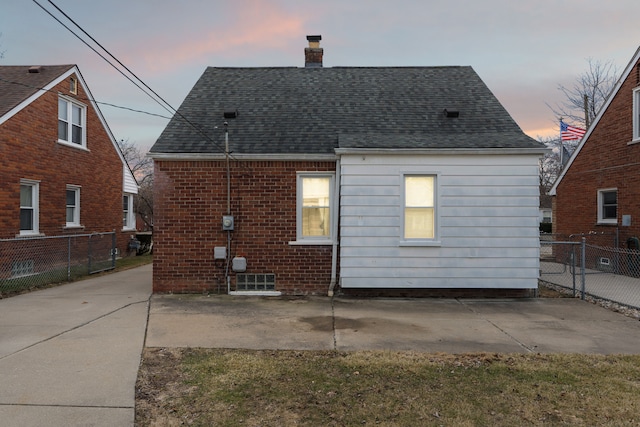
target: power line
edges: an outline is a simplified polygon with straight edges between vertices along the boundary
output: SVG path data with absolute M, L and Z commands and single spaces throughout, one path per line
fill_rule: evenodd
M 153 113 L 128 107 L 118 105 L 110 103 L 98 101 L 94 99 L 79 97 L 76 98 L 83 101 L 95 102 L 97 104 L 130 111 L 147 115 L 152 116 L 159 117 L 165 119 L 171 119 L 171 117 L 160 115 L 162 114 Z M 24 83 L 7 80 L 0 77 L 0 81 L 7 83 L 21 86 L 26 87 L 40 91 L 55 93 L 58 93 L 52 90 L 40 87 L 29 85 Z
M 173 107 L 142 80 L 88 33 L 77 23 L 63 11 L 52 1 L 48 0 L 50 4 L 70 21 L 83 33 L 88 37 L 108 55 L 137 80 L 140 84 L 135 82 L 119 68 L 61 21 L 48 10 L 40 4 L 37 0 L 32 0 L 36 4 L 65 28 L 69 31 L 122 75 L 157 103 L 161 105 L 163 108 L 177 116 L 203 136 L 217 148 L 221 152 L 226 152 L 223 147 Z M 141 87 L 140 83 L 151 92 L 151 94 Z

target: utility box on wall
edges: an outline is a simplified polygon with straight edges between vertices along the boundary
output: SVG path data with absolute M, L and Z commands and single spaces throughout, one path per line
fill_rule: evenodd
M 232 270 L 235 272 L 246 272 L 247 262 L 245 257 L 234 257 L 232 260 Z
M 225 215 L 222 219 L 222 227 L 223 231 L 233 231 L 234 229 L 234 220 L 233 216 L 229 215 Z

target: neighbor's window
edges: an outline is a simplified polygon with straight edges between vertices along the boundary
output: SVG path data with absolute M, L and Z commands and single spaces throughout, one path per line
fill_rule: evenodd
M 404 239 L 435 239 L 436 235 L 435 200 L 436 200 L 435 185 L 436 177 L 432 175 L 404 175 L 404 216 L 403 220 L 404 228 Z
M 135 219 L 133 207 L 133 196 L 129 194 L 125 194 L 123 197 L 123 229 L 135 229 Z
M 66 98 L 59 97 L 58 102 L 58 142 L 75 144 L 84 147 L 86 146 L 85 130 L 86 110 L 85 106 L 74 102 Z
M 20 187 L 20 235 L 39 234 L 39 183 L 34 181 L 25 180 L 21 180 Z
M 617 224 L 617 189 L 605 189 L 598 191 L 598 223 L 613 224 Z
M 299 174 L 297 185 L 297 241 L 331 241 L 332 237 L 331 216 L 333 192 L 333 175 L 319 174 Z
M 80 188 L 75 186 L 67 186 L 66 195 L 66 227 L 74 227 L 80 226 Z
M 640 140 L 640 88 L 636 88 L 633 92 L 633 140 Z

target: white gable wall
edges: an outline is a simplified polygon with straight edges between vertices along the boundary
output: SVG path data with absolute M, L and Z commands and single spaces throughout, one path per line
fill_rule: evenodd
M 539 224 L 538 155 L 485 155 L 467 154 L 435 155 L 341 154 L 340 216 L 340 270 L 341 286 L 345 288 L 441 288 L 536 289 L 539 272 Z M 438 174 L 436 211 L 439 240 L 434 246 L 405 246 L 401 245 L 402 191 L 402 173 Z

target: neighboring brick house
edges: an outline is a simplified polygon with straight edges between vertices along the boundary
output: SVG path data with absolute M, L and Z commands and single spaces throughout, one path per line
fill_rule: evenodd
M 0 184 L 0 238 L 52 236 L 116 231 L 118 250 L 125 254 L 130 236 L 135 233 L 135 216 L 133 212 L 133 198 L 137 191 L 137 184 L 123 157 L 118 145 L 77 67 L 73 65 L 54 65 L 50 66 L 0 66 Z
M 528 296 L 536 293 L 539 267 L 539 196 L 538 159 L 544 152 L 542 145 L 525 135 L 471 67 L 347 67 L 323 68 L 319 37 L 310 35 L 304 68 L 207 68 L 149 153 L 154 160 L 154 292 L 232 292 L 240 294 L 332 294 L 336 289 L 349 294 L 420 295 L 493 295 Z
M 555 233 L 564 238 L 586 236 L 588 243 L 611 247 L 615 246 L 626 247 L 628 238 L 640 236 L 640 49 L 638 49 L 620 77 L 611 94 L 588 130 L 550 192 L 554 199 L 553 227 Z

